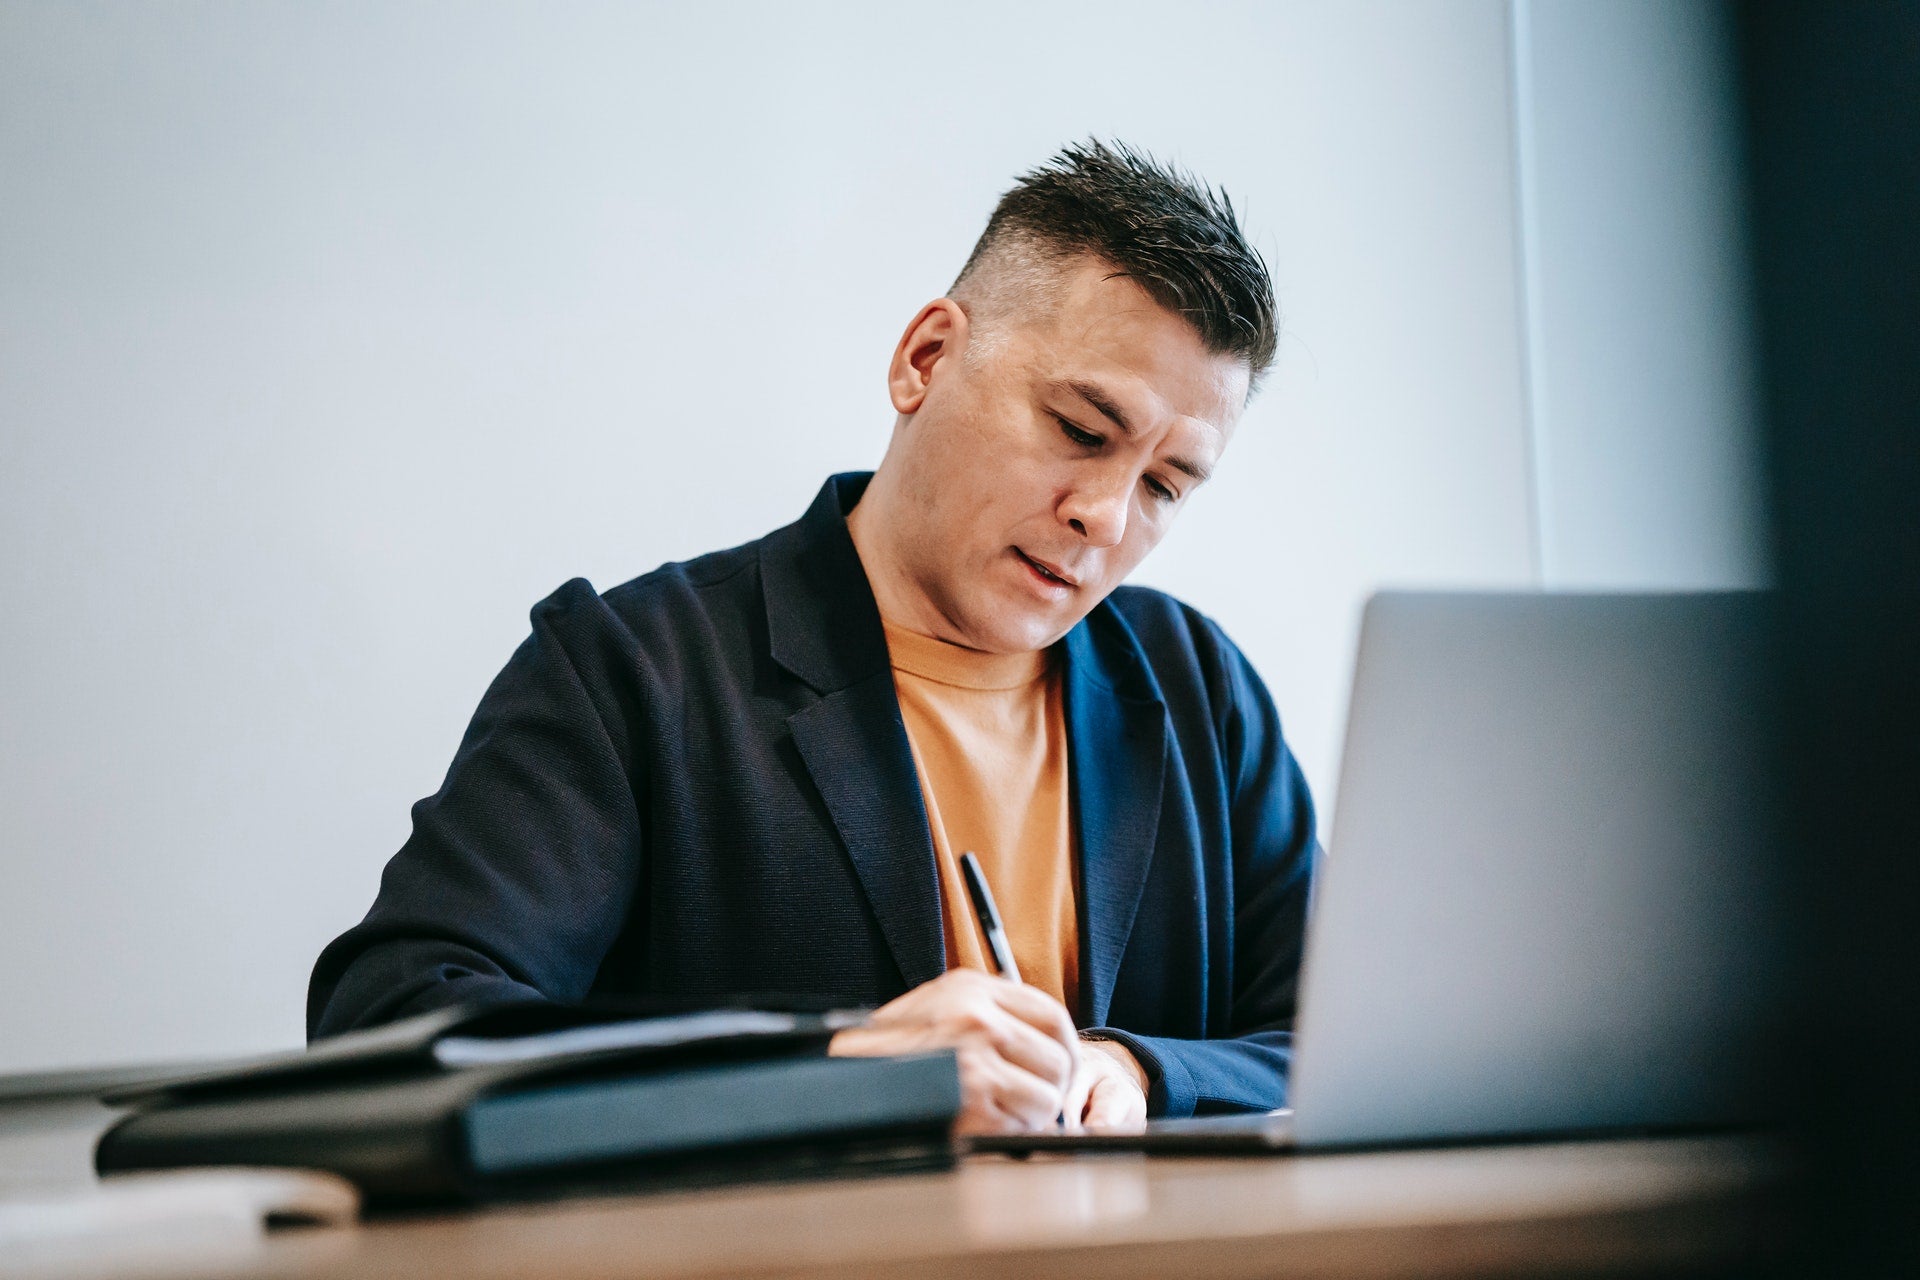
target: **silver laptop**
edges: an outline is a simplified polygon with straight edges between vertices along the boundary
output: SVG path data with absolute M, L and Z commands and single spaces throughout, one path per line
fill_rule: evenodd
M 1184 1150 L 1335 1148 L 1738 1124 L 1758 1117 L 1781 1005 L 1766 749 L 1763 597 L 1751 594 L 1382 594 L 1365 609 L 1342 765 L 1339 810 L 1309 925 L 1289 1112 L 1153 1122 L 1145 1134 L 1030 1134 L 978 1140 L 976 1148 L 1011 1151 L 1089 1146 Z

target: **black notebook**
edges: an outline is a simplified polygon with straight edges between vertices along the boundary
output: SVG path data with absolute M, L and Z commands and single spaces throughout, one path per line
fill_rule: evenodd
M 826 1040 L 846 1016 L 735 1008 L 609 1020 L 606 1012 L 519 1005 L 508 1009 L 443 1011 L 223 1072 L 164 1082 L 112 1099 L 139 1108 L 102 1136 L 94 1160 L 100 1172 L 233 1164 L 319 1168 L 347 1176 L 375 1206 L 546 1194 L 589 1186 L 666 1185 L 943 1165 L 953 1158 L 948 1130 L 961 1105 L 957 1069 L 950 1052 L 899 1058 L 826 1057 Z

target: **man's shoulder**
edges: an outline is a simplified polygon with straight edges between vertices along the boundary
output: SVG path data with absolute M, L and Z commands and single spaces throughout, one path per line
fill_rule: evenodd
M 1107 598 L 1114 616 L 1124 625 L 1167 705 L 1191 707 L 1217 721 L 1267 698 L 1264 683 L 1243 652 L 1214 619 L 1193 606 L 1165 592 L 1142 586 L 1120 586 Z
M 618 613 L 643 615 L 714 603 L 718 599 L 752 592 L 762 538 L 685 560 L 669 562 L 600 593 L 603 599 Z
M 1193 606 L 1164 591 L 1144 586 L 1122 585 L 1109 594 L 1108 603 L 1131 630 L 1151 663 L 1158 666 L 1162 661 L 1201 657 L 1213 662 L 1228 654 L 1238 659 L 1239 651 L 1217 622 Z
M 536 632 L 546 628 L 577 636 L 618 633 L 621 640 L 651 647 L 710 637 L 712 624 L 740 618 L 758 602 L 758 550 L 765 538 L 684 560 L 668 562 L 603 591 L 581 576 L 566 582 L 534 606 L 531 616 Z

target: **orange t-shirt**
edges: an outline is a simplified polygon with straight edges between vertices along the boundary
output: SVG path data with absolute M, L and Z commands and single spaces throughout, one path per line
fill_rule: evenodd
M 1058 998 L 1071 1013 L 1078 1009 L 1079 951 L 1062 678 L 1053 650 L 1004 655 L 981 653 L 884 623 L 898 696 L 927 810 L 939 873 L 948 968 L 993 969 L 959 866 L 958 855 L 971 849 L 980 861 L 1024 981 Z

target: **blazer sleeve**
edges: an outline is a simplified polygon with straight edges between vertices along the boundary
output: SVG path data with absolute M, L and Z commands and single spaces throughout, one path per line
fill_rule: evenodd
M 513 655 L 481 700 L 439 791 L 412 807 L 413 833 L 385 868 L 378 896 L 364 920 L 324 948 L 312 973 L 307 1008 L 308 1036 L 315 1039 L 464 1000 L 485 1002 L 534 997 L 568 1002 L 585 997 L 608 950 L 626 925 L 644 857 L 634 745 L 627 736 L 640 697 L 632 634 L 584 579 L 575 579 L 532 609 L 532 633 Z
M 1196 1040 L 1140 1035 L 1116 1028 L 1095 1028 L 1083 1034 L 1124 1043 L 1144 1066 L 1150 1081 L 1149 1114 L 1170 1117 L 1221 1111 L 1271 1110 L 1287 1105 L 1298 983 L 1311 888 L 1322 857 L 1308 783 L 1284 740 L 1272 698 L 1249 662 L 1215 625 L 1204 623 L 1218 655 L 1219 722 L 1228 787 L 1233 895 L 1233 995 L 1226 1037 Z

